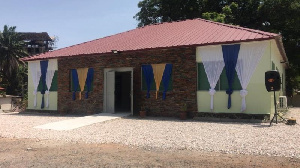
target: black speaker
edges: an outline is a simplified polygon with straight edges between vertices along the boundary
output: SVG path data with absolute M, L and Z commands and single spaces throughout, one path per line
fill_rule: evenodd
M 268 92 L 273 91 L 279 91 L 280 89 L 281 82 L 280 75 L 278 71 L 269 71 L 265 72 L 265 85 Z

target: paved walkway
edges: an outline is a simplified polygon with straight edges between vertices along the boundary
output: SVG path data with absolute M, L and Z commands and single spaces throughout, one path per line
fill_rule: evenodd
M 50 123 L 34 127 L 34 128 L 43 129 L 57 130 L 61 131 L 66 130 L 70 130 L 93 124 L 96 123 L 104 122 L 106 121 L 115 119 L 123 117 L 128 116 L 131 114 L 129 113 L 117 113 L 113 114 L 109 113 L 101 113 L 94 115 L 90 116 L 80 117 L 73 119 L 66 120 L 55 122 Z

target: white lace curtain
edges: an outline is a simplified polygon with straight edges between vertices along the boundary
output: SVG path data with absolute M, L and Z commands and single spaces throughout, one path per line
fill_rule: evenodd
M 241 111 L 244 111 L 246 108 L 246 103 L 245 98 L 248 93 L 248 91 L 246 90 L 252 76 L 260 60 L 264 53 L 267 46 L 267 42 L 255 42 L 251 43 L 242 43 L 241 46 L 238 57 L 238 59 L 236 67 L 237 74 L 241 84 L 242 88 L 240 92 L 242 99 Z
M 213 97 L 216 91 L 215 92 L 215 88 L 220 76 L 225 65 L 223 59 L 223 55 L 221 45 L 217 45 L 219 46 L 204 47 L 199 50 L 200 57 L 203 63 L 204 67 L 210 86 L 209 93 L 211 96 L 211 103 L 210 107 L 212 111 L 213 109 Z
M 34 107 L 38 106 L 37 105 L 37 91 L 41 75 L 40 65 L 40 61 L 31 61 L 33 62 L 28 62 L 29 70 L 30 68 L 33 84 L 34 88 L 32 89 L 34 89 L 33 93 L 34 97 Z
M 49 96 L 50 90 L 52 83 L 53 78 L 55 71 L 57 68 L 57 60 L 52 60 L 54 59 L 48 61 L 48 66 L 46 76 L 46 84 L 48 89 L 47 90 L 45 93 L 47 95 L 46 100 L 46 107 L 49 107 Z

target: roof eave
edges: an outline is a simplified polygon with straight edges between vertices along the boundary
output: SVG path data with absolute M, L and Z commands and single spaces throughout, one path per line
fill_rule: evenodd
M 126 51 L 119 51 L 123 53 L 141 51 L 150 50 L 169 49 L 181 47 L 197 47 L 202 46 L 217 45 L 228 44 L 244 42 L 261 41 L 273 39 L 275 38 L 275 39 L 277 38 L 273 36 L 273 37 L 257 39 L 250 39 L 235 41 L 216 42 L 211 43 L 199 44 L 182 45 L 178 46 L 159 47 L 155 48 L 147 48 L 135 50 L 124 50 Z M 45 58 L 31 58 L 37 56 L 39 56 L 38 55 L 30 56 L 32 57 L 21 58 L 20 60 L 27 62 L 30 61 L 42 60 L 49 59 L 55 59 L 67 57 L 72 56 L 70 57 L 82 56 L 86 56 L 101 55 L 105 55 L 111 53 L 109 52 L 104 52 L 102 53 L 93 53 L 89 54 L 71 55 L 63 55 L 51 57 Z M 284 50 L 283 48 L 283 57 L 285 56 L 286 60 L 287 60 Z M 282 49 L 283 47 L 283 45 L 281 43 Z M 55 51 L 51 51 L 49 52 L 53 52 Z M 38 54 L 40 55 L 42 54 Z M 281 53 L 282 55 L 282 52 Z
M 284 48 L 282 40 L 282 36 L 280 35 L 279 35 L 275 37 L 275 40 L 280 53 L 283 59 L 284 60 L 280 63 L 283 63 L 287 66 L 284 68 L 289 68 L 289 62 Z

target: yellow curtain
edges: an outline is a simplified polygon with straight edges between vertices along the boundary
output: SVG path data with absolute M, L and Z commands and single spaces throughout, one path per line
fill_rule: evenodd
M 78 77 L 80 88 L 79 96 L 79 100 L 81 100 L 81 92 L 84 91 L 85 84 L 87 76 L 88 68 L 78 68 L 77 71 Z
M 152 64 L 153 72 L 156 85 L 156 100 L 158 96 L 158 93 L 160 85 L 162 79 L 163 73 L 165 69 L 165 65 L 167 64 Z

